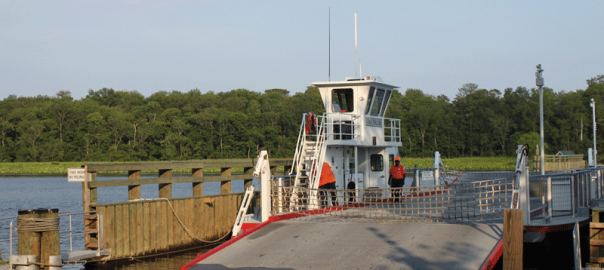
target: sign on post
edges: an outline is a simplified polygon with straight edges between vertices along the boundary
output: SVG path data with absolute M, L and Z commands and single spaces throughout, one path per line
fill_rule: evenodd
M 421 171 L 422 181 L 434 181 L 434 175 L 433 171 Z
M 68 168 L 68 182 L 84 182 L 86 178 L 85 175 L 85 169 L 83 168 Z

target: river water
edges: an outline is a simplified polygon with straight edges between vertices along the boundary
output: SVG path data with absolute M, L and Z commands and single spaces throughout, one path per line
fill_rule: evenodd
M 82 194 L 82 183 L 69 183 L 66 176 L 41 176 L 29 175 L 27 176 L 0 176 L 0 251 L 2 260 L 8 260 L 10 247 L 9 242 L 1 242 L 9 238 L 10 226 L 11 219 L 2 219 L 18 216 L 18 210 L 44 208 L 58 208 L 60 212 L 78 213 L 83 211 Z M 195 249 L 190 251 L 168 256 L 158 257 L 107 265 L 106 269 L 176 269 L 194 258 L 198 253 L 202 253 L 209 248 Z M 124 202 L 128 200 L 127 186 L 109 187 L 98 188 L 97 195 L 99 204 Z M 173 198 L 188 197 L 192 196 L 192 183 L 174 183 L 173 188 Z M 159 193 L 157 184 L 141 185 L 141 198 L 159 198 Z M 83 233 L 83 215 L 72 215 L 72 233 Z M 209 182 L 204 184 L 204 195 L 214 195 L 220 193 L 220 182 Z M 84 250 L 84 236 L 73 236 L 73 250 Z M 97 181 L 109 180 L 126 179 L 125 175 L 99 175 Z M 232 181 L 232 193 L 243 192 L 243 180 Z M 69 251 L 69 237 L 61 238 L 61 249 L 63 253 Z M 61 231 L 69 231 L 69 217 L 61 217 Z M 65 266 L 63 269 L 83 269 L 82 264 Z M 13 231 L 13 254 L 16 254 L 16 241 L 17 233 Z M 140 178 L 156 178 L 157 174 L 143 174 Z M 191 174 L 174 174 L 174 177 L 187 177 Z M 67 232 L 60 236 L 68 236 Z M 13 228 L 17 225 L 15 221 Z

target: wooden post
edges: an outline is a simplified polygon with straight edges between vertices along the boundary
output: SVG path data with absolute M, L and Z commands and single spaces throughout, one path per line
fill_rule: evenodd
M 97 172 L 88 172 L 88 167 L 89 166 L 85 165 L 85 174 L 86 172 L 85 180 L 82 185 L 83 186 L 84 212 L 95 211 L 97 203 L 97 187 L 89 188 L 89 182 L 97 181 Z M 95 215 L 84 215 L 84 230 L 87 231 L 96 230 L 92 228 L 97 228 L 98 224 L 98 220 Z M 85 249 L 87 250 L 96 249 L 98 244 L 98 234 L 86 234 L 85 237 Z
M 58 224 L 59 214 L 58 216 L 59 209 L 43 209 L 47 210 L 40 214 L 40 218 L 57 219 L 57 227 L 47 231 L 41 232 L 41 249 L 40 256 L 41 254 L 40 262 L 43 264 L 50 264 L 50 256 L 61 256 L 60 245 L 59 228 Z M 41 267 L 41 269 L 50 269 L 50 267 L 46 266 L 45 267 Z
M 244 167 L 244 173 L 247 177 L 247 175 L 252 175 L 254 171 L 254 167 Z M 252 182 L 252 179 L 246 180 L 248 179 L 244 180 L 244 191 L 248 189 L 247 188 L 251 186 Z
M 231 192 L 231 181 L 229 180 L 227 181 L 221 181 L 221 194 L 230 194 Z M 221 176 L 231 176 L 231 171 L 232 171 L 230 167 L 226 168 L 221 168 Z
M 89 211 L 93 211 L 96 210 L 97 200 L 97 188 L 95 187 L 91 188 L 90 189 L 90 194 L 89 199 L 90 199 L 89 203 L 90 209 Z M 97 172 L 91 172 L 89 181 L 92 182 L 97 181 Z
M 194 182 L 192 183 L 193 191 L 193 196 L 197 197 L 199 196 L 203 196 L 203 182 L 201 181 L 199 182 Z M 203 168 L 193 168 L 192 171 L 192 177 L 203 177 Z
M 601 222 L 600 218 L 600 214 L 604 212 L 604 208 L 597 206 L 592 209 L 592 220 L 590 223 L 590 261 L 592 267 L 601 267 L 603 263 L 599 262 L 602 258 L 604 254 L 602 251 L 604 244 L 604 223 Z
M 524 234 L 523 227 L 523 210 L 519 209 L 504 209 L 504 225 L 503 229 L 504 235 L 503 267 L 504 270 L 523 269 L 523 238 Z
M 168 183 L 166 184 L 159 184 L 159 197 L 162 198 L 166 198 L 171 199 L 172 197 L 172 184 Z M 159 178 L 171 178 L 172 176 L 172 171 L 171 169 L 167 169 L 165 170 L 159 170 Z
M 17 246 L 18 255 L 31 255 L 36 256 L 34 262 L 40 263 L 41 253 L 40 255 L 41 247 L 41 233 L 32 231 L 22 230 L 20 225 L 22 222 L 25 223 L 24 219 L 39 218 L 41 213 L 37 210 L 19 210 L 18 213 L 18 248 Z M 39 269 L 39 265 L 35 265 L 33 269 Z
M 133 200 L 140 199 L 140 185 L 129 185 L 128 188 L 128 200 Z M 129 170 L 128 173 L 128 179 L 140 179 L 141 177 L 141 171 L 139 170 Z

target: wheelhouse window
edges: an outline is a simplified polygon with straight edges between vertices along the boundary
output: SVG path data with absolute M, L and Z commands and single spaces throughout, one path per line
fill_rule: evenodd
M 373 103 L 371 107 L 371 115 L 374 116 L 378 116 L 380 113 L 381 107 L 383 102 L 385 91 L 386 90 L 378 89 L 372 101 Z
M 383 155 L 378 154 L 374 154 L 370 156 L 371 170 L 374 171 L 383 171 Z
M 391 95 L 392 91 L 391 90 L 387 90 L 385 95 L 384 100 L 383 102 L 381 111 L 380 116 L 384 116 L 386 110 L 388 105 L 389 99 Z
M 375 91 L 375 89 L 374 87 L 370 87 L 368 99 L 366 109 L 365 114 L 368 114 L 370 110 L 373 96 Z
M 353 89 L 332 89 L 332 112 L 350 112 L 354 111 L 353 93 Z

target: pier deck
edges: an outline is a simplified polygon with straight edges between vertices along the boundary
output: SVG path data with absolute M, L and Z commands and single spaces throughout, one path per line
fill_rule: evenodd
M 350 221 L 331 221 L 304 217 L 302 218 L 272 223 L 212 255 L 189 269 L 226 269 L 244 267 L 248 268 L 295 269 L 310 268 L 329 269 L 479 269 L 502 237 L 503 220 L 494 220 L 482 222 L 446 223 L 373 223 Z

